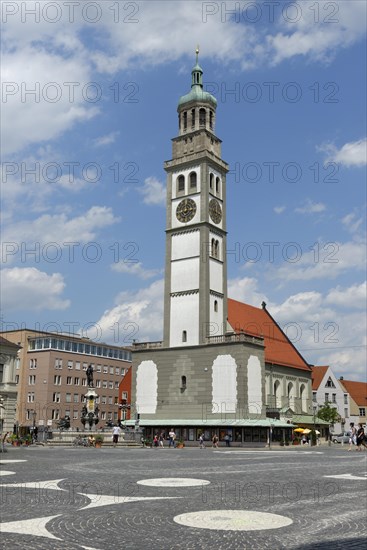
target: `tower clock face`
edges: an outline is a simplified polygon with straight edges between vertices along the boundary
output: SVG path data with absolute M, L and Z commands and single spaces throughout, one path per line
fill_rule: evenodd
M 196 205 L 195 201 L 189 198 L 181 201 L 178 205 L 176 211 L 176 216 L 179 221 L 183 223 L 186 223 L 190 221 L 194 218 L 196 211 Z
M 222 219 L 222 211 L 221 207 L 219 203 L 216 199 L 212 199 L 209 203 L 209 213 L 210 217 L 215 224 L 219 224 Z

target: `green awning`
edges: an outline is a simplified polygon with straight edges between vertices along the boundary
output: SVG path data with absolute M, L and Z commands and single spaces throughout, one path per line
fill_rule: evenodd
M 314 420 L 314 416 L 312 415 L 301 415 L 293 414 L 292 418 L 291 419 L 293 423 L 294 424 L 298 425 L 303 424 L 314 425 L 325 426 L 329 426 L 328 422 L 324 421 L 317 417 L 315 417 L 315 422 Z
M 165 426 L 170 427 L 199 427 L 203 428 L 208 427 L 256 427 L 291 428 L 295 426 L 291 423 L 289 423 L 276 419 L 267 418 L 255 419 L 244 419 L 238 420 L 234 419 L 222 420 L 220 418 L 208 420 L 196 419 L 144 419 L 140 418 L 139 425 L 141 427 L 161 427 Z M 130 420 L 126 422 L 126 426 L 134 426 L 136 421 Z

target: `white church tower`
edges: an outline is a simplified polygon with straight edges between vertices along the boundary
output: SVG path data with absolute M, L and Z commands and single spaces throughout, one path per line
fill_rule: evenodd
M 221 141 L 215 134 L 216 99 L 209 93 L 203 90 L 203 72 L 198 63 L 198 48 L 196 54 L 196 63 L 192 70 L 192 80 L 191 91 L 180 98 L 178 105 L 179 135 L 172 140 L 172 160 L 166 161 L 164 167 L 167 174 L 167 209 L 165 290 L 164 307 L 164 347 L 195 346 L 206 342 L 207 336 L 220 336 L 226 332 L 227 312 L 226 233 L 226 175 L 229 166 L 221 159 Z

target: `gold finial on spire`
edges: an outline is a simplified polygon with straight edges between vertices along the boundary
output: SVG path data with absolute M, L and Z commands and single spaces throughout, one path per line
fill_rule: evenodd
M 199 46 L 200 45 L 197 45 L 195 53 L 196 53 L 196 64 L 198 64 L 199 47 Z

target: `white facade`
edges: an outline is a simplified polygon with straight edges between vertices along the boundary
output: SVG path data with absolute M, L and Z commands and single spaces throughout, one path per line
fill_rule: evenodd
M 212 413 L 225 413 L 236 412 L 237 404 L 237 366 L 234 358 L 229 355 L 220 355 L 214 361 L 212 369 Z
M 171 297 L 170 335 L 170 346 L 172 347 L 190 345 L 199 345 L 199 292 L 180 295 Z
M 158 372 L 156 364 L 151 359 L 140 363 L 137 369 L 136 382 L 136 409 L 139 414 L 156 414 L 158 395 Z
M 344 431 L 348 431 L 350 422 L 355 422 L 356 420 L 350 417 L 350 408 L 349 395 L 341 385 L 330 367 L 328 367 L 317 389 L 313 389 L 313 397 L 312 395 L 313 406 L 317 409 L 322 408 L 327 402 L 331 406 L 336 408 L 341 418 L 341 421 L 334 424 L 331 428 L 331 433 L 340 433 Z M 314 367 L 314 371 L 319 367 Z
M 261 364 L 259 358 L 256 356 L 251 355 L 248 360 L 247 369 L 248 391 L 247 397 L 249 413 L 252 414 L 261 414 L 262 410 L 262 405 L 263 401 L 262 394 L 262 379 Z

